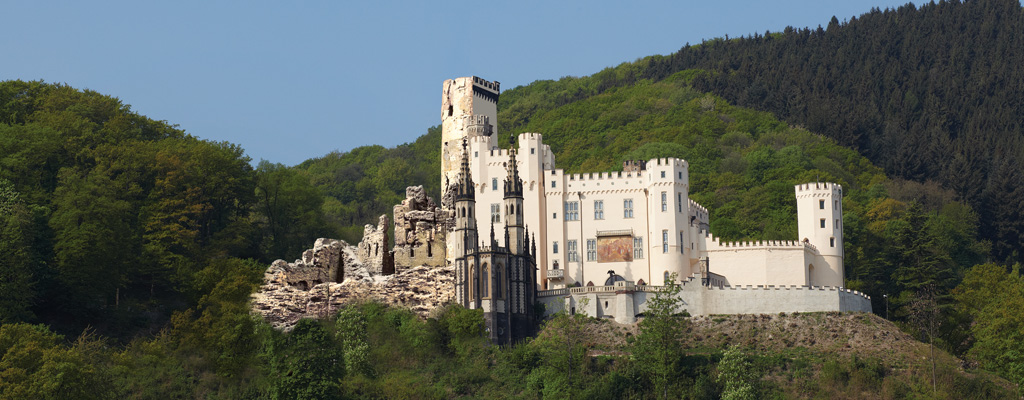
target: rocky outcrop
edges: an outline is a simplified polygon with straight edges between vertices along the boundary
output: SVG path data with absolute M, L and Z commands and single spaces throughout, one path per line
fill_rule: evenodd
M 318 239 L 313 248 L 304 252 L 302 258 L 291 263 L 280 260 L 275 261 L 265 272 L 264 283 L 258 292 L 252 295 L 252 310 L 277 329 L 290 330 L 301 318 L 324 318 L 349 304 L 367 301 L 377 301 L 390 305 L 408 308 L 424 317 L 453 298 L 454 294 L 454 269 L 425 266 L 402 268 L 397 274 L 385 275 L 373 272 L 362 263 L 357 255 L 357 248 L 342 241 L 330 239 Z
M 401 204 L 394 206 L 393 213 L 395 221 L 395 237 L 394 262 L 397 268 L 422 265 L 440 267 L 445 265 L 445 240 L 447 228 L 448 213 L 442 210 L 426 193 L 422 186 L 411 186 L 406 188 L 406 197 Z

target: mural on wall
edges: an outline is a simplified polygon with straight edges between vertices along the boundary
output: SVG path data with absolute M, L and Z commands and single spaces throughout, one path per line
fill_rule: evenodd
M 633 261 L 633 238 L 628 234 L 623 236 L 606 236 L 597 238 L 597 252 L 598 262 L 614 262 Z

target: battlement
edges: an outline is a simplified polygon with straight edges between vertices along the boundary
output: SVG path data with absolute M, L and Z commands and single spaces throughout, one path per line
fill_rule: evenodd
M 691 215 L 696 216 L 698 219 L 705 220 L 709 217 L 709 213 L 707 209 L 695 201 L 688 198 L 688 206 L 691 211 Z
M 646 161 L 638 160 L 627 160 L 623 162 L 623 171 L 626 172 L 636 173 L 643 170 L 646 170 Z
M 749 290 L 750 291 L 779 291 L 783 290 L 788 291 L 818 291 L 841 292 L 850 293 L 870 301 L 871 297 L 862 292 L 841 287 L 833 286 L 809 286 L 805 285 L 801 286 L 795 285 L 741 285 L 737 286 L 723 285 L 721 286 L 709 286 L 706 290 L 713 291 L 734 291 L 738 290 L 743 291 Z
M 842 197 L 842 188 L 839 184 L 828 182 L 814 182 L 812 183 L 806 183 L 795 185 L 795 189 L 797 196 L 806 195 L 821 195 L 831 191 L 831 195 Z
M 688 163 L 684 160 L 676 158 L 659 158 L 648 161 L 648 165 L 667 166 L 672 166 L 679 167 L 688 168 Z
M 473 95 L 494 103 L 497 103 L 500 95 L 500 83 L 496 81 L 492 82 L 476 76 L 472 77 L 473 83 Z
M 756 249 L 779 248 L 784 248 L 797 249 L 802 248 L 818 253 L 817 247 L 807 242 L 792 240 L 771 240 L 745 241 L 723 242 L 718 238 L 709 232 L 704 231 L 705 235 L 708 239 L 709 244 L 713 244 L 722 249 Z M 707 250 L 716 250 L 709 246 Z

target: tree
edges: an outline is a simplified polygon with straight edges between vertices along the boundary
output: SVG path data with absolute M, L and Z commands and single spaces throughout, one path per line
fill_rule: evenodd
M 1024 278 L 1021 274 L 1019 265 L 1015 265 L 1011 268 L 989 263 L 975 266 L 966 273 L 963 281 L 953 292 L 960 309 L 970 315 L 973 321 L 969 328 L 975 342 L 968 352 L 978 359 L 983 367 L 996 372 L 1024 387 Z
M 271 339 L 270 351 L 273 357 L 270 363 L 272 372 L 271 399 L 323 399 L 340 397 L 340 379 L 345 375 L 345 364 L 342 351 L 326 329 L 317 321 L 303 318 L 290 333 Z
M 750 400 L 758 398 L 755 385 L 757 379 L 754 373 L 751 365 L 746 356 L 738 346 L 734 345 L 730 345 L 724 353 L 722 358 L 718 365 L 718 379 L 723 385 L 722 399 L 729 400 Z
M 545 357 L 546 363 L 561 374 L 545 381 L 545 393 L 558 396 L 571 398 L 575 395 L 578 382 L 586 352 L 586 345 L 591 333 L 586 329 L 588 318 L 585 313 L 579 312 L 570 314 L 567 310 L 562 310 L 547 321 L 542 330 L 548 335 L 539 337 L 537 341 Z M 583 298 L 581 306 L 585 306 L 589 299 Z
M 0 324 L 30 320 L 33 316 L 30 310 L 35 296 L 35 292 L 32 273 L 33 260 L 30 241 L 31 219 L 27 209 L 22 202 L 19 194 L 7 180 L 0 178 L 0 266 Z
M 681 374 L 680 367 L 683 356 L 683 335 L 689 323 L 689 315 L 685 310 L 681 310 L 683 304 L 679 294 L 682 288 L 676 281 L 677 276 L 673 272 L 662 288 L 655 292 L 653 297 L 648 299 L 644 317 L 639 323 L 640 331 L 634 342 L 632 351 L 634 360 L 645 376 L 653 382 L 657 394 L 662 398 L 668 398 L 672 378 Z
M 935 287 L 932 285 L 922 287 L 915 297 L 908 305 L 909 317 L 911 323 L 928 340 L 930 353 L 929 357 L 931 365 L 933 393 L 934 394 L 936 390 L 936 376 L 934 352 L 934 341 L 939 332 L 942 322 L 941 315 Z

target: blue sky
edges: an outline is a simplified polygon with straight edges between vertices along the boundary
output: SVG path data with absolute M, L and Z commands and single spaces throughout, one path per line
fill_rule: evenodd
M 5 4 L 5 21 L 0 27 L 0 78 L 60 82 L 118 97 L 142 115 L 173 123 L 199 138 L 240 144 L 250 157 L 291 165 L 331 152 L 371 144 L 391 146 L 413 140 L 438 122 L 442 80 L 471 74 L 501 82 L 504 91 L 536 80 L 589 75 L 608 67 L 649 55 L 674 53 L 687 42 L 698 43 L 703 39 L 778 31 L 786 27 L 824 27 L 834 14 L 842 21 L 876 8 L 897 7 L 907 1 L 875 0 L 826 1 L 798 0 L 775 2 L 738 0 L 630 2 L 628 1 L 534 1 L 430 2 L 363 1 L 239 2 L 211 1 L 147 2 L 21 2 Z

